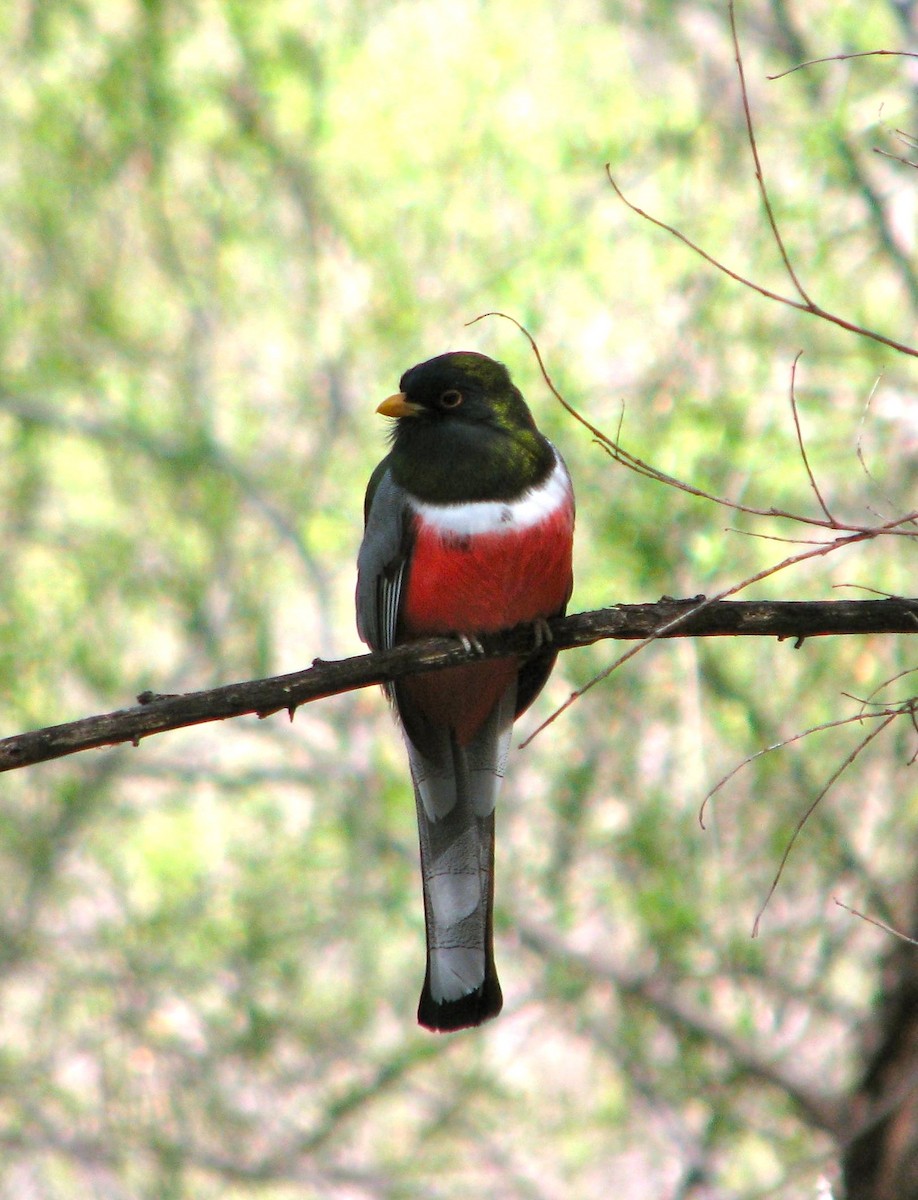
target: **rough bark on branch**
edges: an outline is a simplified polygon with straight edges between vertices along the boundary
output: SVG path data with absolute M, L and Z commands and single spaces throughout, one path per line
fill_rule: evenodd
M 507 654 L 525 655 L 533 649 L 532 629 L 522 627 L 508 632 L 480 637 L 481 651 L 464 649 L 454 638 L 425 639 L 384 652 L 332 662 L 315 661 L 312 667 L 300 672 L 193 693 L 164 696 L 144 694 L 137 706 L 0 739 L 0 772 L 98 747 L 130 742 L 164 731 L 249 714 L 265 715 L 295 708 L 306 702 L 427 671 Z M 666 599 L 654 604 L 621 605 L 549 621 L 555 646 L 560 650 L 591 644 L 604 639 L 639 640 L 655 637 L 769 636 L 802 644 L 805 639 L 817 636 L 918 633 L 918 599 L 898 598 L 868 601 L 801 602 L 767 601 L 709 601 L 699 597 L 689 600 Z

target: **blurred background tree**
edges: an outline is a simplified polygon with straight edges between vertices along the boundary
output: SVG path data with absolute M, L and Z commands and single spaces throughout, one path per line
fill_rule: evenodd
M 574 609 L 717 590 L 773 562 L 784 548 L 734 530 L 787 533 L 624 473 L 551 400 L 524 341 L 507 322 L 465 323 L 489 308 L 508 311 L 534 331 L 557 386 L 595 422 L 646 459 L 702 488 L 754 504 L 815 512 L 788 411 L 789 365 L 803 348 L 798 395 L 814 472 L 839 517 L 871 521 L 916 507 L 918 405 L 912 361 L 741 290 L 616 202 L 602 168 L 607 160 L 627 193 L 763 284 L 784 288 L 782 266 L 757 202 L 725 6 L 703 0 L 303 2 L 295 0 L 14 0 L 0 11 L 0 449 L 0 720 L 5 734 L 127 704 L 140 690 L 193 690 L 358 651 L 351 604 L 363 485 L 385 444 L 374 407 L 413 362 L 456 347 L 503 359 L 572 467 L 580 506 Z M 796 823 L 864 730 L 828 732 L 752 762 L 697 820 L 704 793 L 744 757 L 798 730 L 857 711 L 850 700 L 915 664 L 901 638 L 782 645 L 674 642 L 649 648 L 515 757 L 499 813 L 498 954 L 507 1003 L 501 1019 L 482 1030 L 436 1039 L 413 1024 L 424 953 L 413 808 L 400 742 L 377 690 L 335 698 L 285 719 L 237 720 L 5 775 L 0 793 L 0 1197 L 207 1197 L 757 1197 L 918 1195 L 915 950 L 835 904 L 834 899 L 918 935 L 914 732 L 900 723 L 855 761 L 808 822 L 755 941 L 749 931 Z M 872 151 L 904 152 L 893 130 L 918 131 L 913 62 L 871 57 L 765 78 L 814 56 L 902 46 L 916 30 L 911 1 L 744 0 L 737 15 L 760 145 L 794 262 L 819 300 L 854 320 L 908 341 L 917 312 L 914 169 Z M 892 538 L 812 562 L 760 585 L 755 595 L 800 599 L 914 592 L 914 543 Z M 523 733 L 615 655 L 607 644 L 566 655 Z

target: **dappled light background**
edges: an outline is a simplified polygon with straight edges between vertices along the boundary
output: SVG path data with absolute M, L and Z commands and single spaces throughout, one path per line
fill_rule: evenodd
M 523 336 L 487 310 L 504 310 L 532 330 L 556 387 L 594 423 L 665 472 L 746 505 L 822 516 L 799 456 L 789 401 L 790 368 L 798 350 L 797 398 L 811 464 L 829 508 L 846 522 L 889 520 L 917 506 L 918 407 L 911 359 L 744 290 L 615 199 L 604 163 L 627 195 L 763 286 L 793 295 L 756 192 L 726 6 L 705 0 L 301 2 L 294 0 L 15 0 L 0 12 L 0 733 L 9 734 L 131 704 L 140 691 L 191 691 L 359 653 L 352 603 L 364 484 L 386 445 L 375 407 L 412 363 L 450 349 L 476 349 L 503 360 L 571 467 L 580 504 L 573 609 L 719 591 L 795 551 L 755 535 L 816 537 L 808 527 L 742 515 L 630 473 L 610 460 L 551 395 Z M 806 824 L 754 941 L 750 930 L 797 822 L 867 728 L 830 729 L 749 763 L 697 818 L 705 793 L 747 756 L 800 730 L 857 713 L 855 701 L 913 664 L 902 638 L 807 643 L 676 641 L 648 647 L 514 756 L 498 816 L 497 947 L 505 1013 L 485 1028 L 437 1038 L 414 1025 L 425 960 L 413 804 L 404 752 L 378 689 L 333 698 L 285 715 L 206 726 L 4 775 L 0 800 L 0 1197 L 218 1197 L 746 1197 L 842 1194 L 843 1126 L 882 1028 L 881 984 L 894 939 L 833 901 L 916 933 L 914 728 L 897 723 L 851 764 Z M 897 57 L 823 63 L 769 83 L 768 77 L 811 57 L 902 45 L 912 32 L 910 3 L 740 0 L 736 13 L 760 151 L 791 258 L 816 300 L 850 320 L 908 342 L 916 325 L 915 168 L 874 152 L 914 157 L 895 129 L 918 133 L 913 63 Z M 749 597 L 816 599 L 914 592 L 915 542 L 891 537 L 810 561 L 756 584 Z M 610 642 L 565 655 L 520 736 L 618 654 Z

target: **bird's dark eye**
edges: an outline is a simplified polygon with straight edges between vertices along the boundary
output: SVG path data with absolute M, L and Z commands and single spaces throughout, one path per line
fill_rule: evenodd
M 463 398 L 462 393 L 455 389 L 450 389 L 441 394 L 438 401 L 439 408 L 448 410 L 454 409 L 461 405 Z

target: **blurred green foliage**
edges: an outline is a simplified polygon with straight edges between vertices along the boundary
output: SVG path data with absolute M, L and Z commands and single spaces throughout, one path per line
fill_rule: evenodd
M 797 447 L 788 399 L 791 361 L 803 349 L 796 391 L 811 464 L 830 508 L 845 522 L 876 522 L 916 507 L 918 404 L 909 359 L 742 289 L 615 201 L 604 163 L 629 196 L 762 285 L 792 295 L 755 189 L 725 9 L 702 0 L 545 3 L 175 0 L 41 0 L 0 10 L 0 722 L 6 734 L 128 704 L 140 690 L 189 691 L 359 651 L 351 608 L 363 486 L 385 443 L 372 409 L 413 362 L 451 348 L 476 348 L 504 360 L 572 467 L 580 505 L 575 608 L 717 591 L 802 548 L 755 537 L 813 537 L 808 527 L 746 516 L 624 472 L 553 402 L 522 337 L 486 310 L 505 310 L 533 331 L 555 384 L 587 417 L 664 471 L 733 501 L 820 516 Z M 409 772 L 382 699 L 373 691 L 335 698 L 282 718 L 207 726 L 4 776 L 0 800 L 0 1197 L 516 1197 L 799 1196 L 838 1178 L 837 1147 L 792 1084 L 843 1104 L 889 939 L 833 905 L 833 896 L 904 927 L 915 888 L 914 730 L 892 729 L 853 764 L 807 823 L 755 942 L 748 933 L 798 819 L 866 730 L 827 731 L 750 763 L 696 820 L 704 793 L 746 756 L 802 729 L 857 712 L 852 701 L 913 664 L 902 639 L 653 646 L 591 692 L 514 760 L 499 815 L 498 951 L 506 1013 L 484 1030 L 436 1040 L 413 1025 L 424 954 Z M 809 57 L 899 44 L 906 5 L 747 0 L 737 14 L 758 139 L 781 228 L 802 279 L 823 306 L 905 341 L 915 326 L 914 170 L 872 152 L 904 153 L 892 129 L 916 130 L 915 91 L 903 59 L 856 59 L 765 79 Z M 797 599 L 914 591 L 915 540 L 887 537 L 765 579 L 754 595 Z M 617 655 L 608 643 L 564 657 L 528 728 Z

